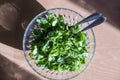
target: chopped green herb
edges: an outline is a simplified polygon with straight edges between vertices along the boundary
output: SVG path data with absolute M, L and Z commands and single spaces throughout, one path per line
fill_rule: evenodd
M 60 14 L 57 18 L 53 13 L 48 13 L 47 17 L 45 18 L 39 18 L 35 21 L 41 26 L 39 28 L 35 29 L 32 31 L 32 35 L 34 39 L 31 44 L 31 53 L 29 55 L 31 59 L 35 60 L 36 65 L 40 66 L 41 67 L 47 68 L 51 70 L 58 71 L 65 71 L 63 70 L 73 71 L 80 70 L 82 64 L 85 64 L 86 60 L 86 56 L 88 52 L 86 46 L 86 33 L 82 32 L 80 33 L 76 33 L 80 30 L 80 26 L 77 24 L 76 24 L 70 28 L 67 23 L 64 22 L 64 17 L 61 15 Z

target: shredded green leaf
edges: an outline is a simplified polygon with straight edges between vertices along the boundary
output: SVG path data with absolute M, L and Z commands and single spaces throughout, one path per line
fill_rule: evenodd
M 34 39 L 31 44 L 31 53 L 29 55 L 31 59 L 35 60 L 35 64 L 41 67 L 43 67 L 51 70 L 58 71 L 65 71 L 63 70 L 73 71 L 80 70 L 82 64 L 85 64 L 86 60 L 86 56 L 88 53 L 86 46 L 87 45 L 86 42 L 87 37 L 86 33 L 82 32 L 81 33 L 77 33 L 79 30 L 80 32 L 80 26 L 77 24 L 71 27 L 69 27 L 67 23 L 64 22 L 64 17 L 61 15 L 60 14 L 57 18 L 53 13 L 48 13 L 46 18 L 39 18 L 35 21 L 40 25 L 40 28 L 35 29 L 32 31 L 32 35 Z

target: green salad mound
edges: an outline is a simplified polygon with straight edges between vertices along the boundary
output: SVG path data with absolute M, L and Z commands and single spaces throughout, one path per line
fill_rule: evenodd
M 88 52 L 86 46 L 87 45 L 86 42 L 87 37 L 86 33 L 82 32 L 80 33 L 76 33 L 80 31 L 80 26 L 77 24 L 74 25 L 70 27 L 66 22 L 65 24 L 64 17 L 61 15 L 60 14 L 57 18 L 54 13 L 48 13 L 46 17 L 40 17 L 36 19 L 36 22 L 39 26 L 39 28 L 33 30 L 32 32 L 32 36 L 34 39 L 31 43 L 31 53 L 29 54 L 30 58 L 34 60 L 36 65 L 40 67 L 46 68 L 53 71 L 65 71 L 65 70 L 69 71 L 73 71 L 80 70 L 82 64 L 85 64 L 86 60 L 86 56 Z

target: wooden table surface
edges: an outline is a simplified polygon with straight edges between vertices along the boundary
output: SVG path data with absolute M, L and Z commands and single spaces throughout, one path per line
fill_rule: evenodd
M 85 71 L 80 75 L 75 78 L 71 79 L 74 80 L 120 80 L 120 41 L 120 33 L 119 29 L 107 22 L 106 22 L 96 27 L 98 28 L 94 28 L 95 35 L 96 39 L 96 52 L 91 64 L 89 66 L 86 71 Z M 22 44 L 20 43 L 15 42 L 20 36 L 15 36 L 17 35 L 15 34 L 19 32 L 7 33 L 5 35 L 2 31 L 2 34 L 0 34 L 1 41 L 0 42 L 0 63 L 1 61 L 0 68 L 0 80 L 46 80 L 34 72 L 28 65 L 24 57 L 22 49 L 17 48 L 2 42 L 3 41 L 2 38 L 9 40 L 11 38 L 10 42 L 11 41 L 13 41 L 14 44 L 14 42 L 18 45 Z M 63 7 L 72 9 L 78 12 L 84 16 L 84 18 L 96 10 L 94 10 L 90 11 L 84 8 L 77 5 L 69 0 L 58 0 L 50 2 L 52 1 L 50 0 L 35 0 L 46 9 L 57 7 Z M 85 4 L 85 2 L 81 2 L 84 4 Z M 10 37 L 7 35 L 11 35 Z M 6 35 L 8 37 L 5 37 Z M 5 36 L 3 36 L 4 34 Z

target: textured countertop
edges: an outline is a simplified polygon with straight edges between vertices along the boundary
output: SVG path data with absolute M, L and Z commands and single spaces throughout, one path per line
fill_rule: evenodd
M 86 71 L 85 71 L 80 75 L 75 78 L 71 79 L 74 80 L 120 80 L 120 41 L 120 30 L 119 23 L 118 25 L 115 21 L 112 25 L 110 20 L 108 20 L 108 21 L 102 24 L 95 28 L 94 27 L 94 31 L 96 39 L 96 52 L 94 57 L 91 63 L 87 69 Z M 28 65 L 24 57 L 22 49 L 22 38 L 25 26 L 24 28 L 22 27 L 23 28 L 18 28 L 19 30 L 13 32 L 3 31 L 5 32 L 0 32 L 0 73 L 0 80 L 46 80 L 34 72 Z M 42 8 L 35 11 L 36 13 L 31 16 L 28 15 L 32 15 L 31 14 L 27 15 L 28 14 L 27 11 L 25 13 L 23 17 L 25 17 L 26 14 L 27 16 L 28 17 L 32 17 L 30 18 L 28 18 L 28 23 L 33 16 L 40 12 L 40 10 L 42 11 L 45 9 L 53 8 L 58 7 L 63 7 L 72 9 L 78 12 L 84 16 L 85 17 L 92 13 L 92 12 L 99 11 L 99 9 L 93 9 L 91 6 L 91 5 L 85 5 L 88 4 L 86 0 L 86 2 L 83 0 L 79 0 L 79 2 L 77 2 L 77 0 L 74 1 L 70 0 L 58 0 L 50 2 L 52 1 L 50 0 L 36 0 L 37 7 L 38 6 L 40 5 Z M 103 10 L 100 9 L 101 12 L 105 15 L 109 17 L 109 14 Z M 23 18 L 23 20 L 21 22 L 27 21 L 26 18 Z M 34 7 L 36 5 L 32 5 L 30 6 L 36 9 L 38 8 Z M 30 8 L 26 10 L 31 11 L 30 10 Z M 113 25 L 113 24 L 116 24 L 117 25 Z M 115 10 L 117 10 L 116 7 Z M 82 5 L 77 5 L 80 4 Z M 101 6 L 96 6 L 99 7 Z M 107 18 L 110 19 L 112 18 Z M 91 0 L 93 1 L 95 0 Z M 95 4 L 91 4 L 93 5 Z

